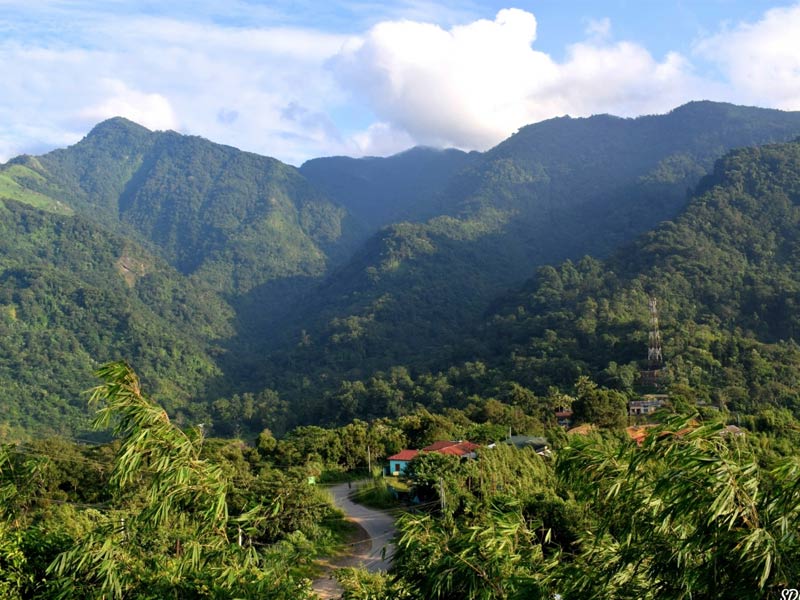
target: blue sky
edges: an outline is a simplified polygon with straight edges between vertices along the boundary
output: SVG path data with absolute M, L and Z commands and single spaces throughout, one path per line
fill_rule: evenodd
M 560 115 L 585 116 L 605 112 L 625 116 L 660 113 L 693 99 L 708 99 L 800 111 L 800 3 L 751 0 L 706 0 L 659 2 L 647 0 L 489 2 L 367 1 L 170 1 L 0 0 L 0 63 L 5 77 L 0 101 L 0 162 L 20 153 L 36 153 L 77 142 L 96 122 L 120 114 L 153 129 L 173 129 L 299 164 L 307 158 L 331 154 L 384 155 L 418 144 L 486 150 L 526 124 Z

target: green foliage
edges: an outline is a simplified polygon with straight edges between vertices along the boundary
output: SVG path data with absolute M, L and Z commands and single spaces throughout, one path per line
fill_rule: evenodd
M 209 378 L 221 375 L 214 356 L 216 339 L 231 335 L 231 309 L 206 287 L 183 280 L 179 274 L 144 250 L 82 218 L 48 214 L 8 201 L 0 210 L 0 342 L 0 421 L 30 430 L 81 431 L 88 423 L 81 392 L 92 383 L 93 356 L 126 358 L 140 364 L 145 379 L 157 393 L 172 399 L 171 409 L 184 408 L 189 397 L 202 389 Z
M 695 427 L 676 418 L 650 434 L 641 450 L 630 444 L 616 447 L 575 438 L 572 446 L 561 451 L 558 470 L 579 496 L 599 518 L 599 526 L 581 537 L 582 550 L 565 570 L 560 585 L 566 598 L 609 597 L 663 598 L 729 596 L 758 599 L 775 593 L 798 577 L 797 511 L 796 484 L 798 471 L 795 458 L 785 459 L 772 469 L 759 468 L 755 456 L 737 439 L 725 434 L 718 422 Z
M 409 592 L 405 585 L 398 582 L 390 576 L 381 572 L 373 573 L 362 569 L 350 568 L 343 568 L 336 571 L 335 576 L 343 589 L 342 600 L 411 600 L 416 597 Z
M 359 484 L 353 496 L 353 500 L 358 503 L 377 509 L 389 509 L 396 508 L 399 504 L 398 500 L 388 487 L 386 479 L 382 475 L 378 475 L 363 483 Z
M 400 520 L 401 536 L 398 542 L 397 570 L 419 598 L 483 600 L 508 599 L 536 599 L 549 597 L 535 570 L 542 562 L 542 552 L 536 536 L 523 516 L 512 508 L 488 510 L 475 524 L 461 528 L 445 520 L 436 520 L 429 516 L 405 516 Z
M 762 598 L 776 595 L 798 577 L 798 464 L 796 456 L 771 460 L 769 465 L 759 464 L 765 455 L 749 443 L 749 436 L 735 436 L 718 421 L 697 424 L 695 420 L 676 416 L 650 432 L 642 446 L 612 438 L 574 436 L 557 454 L 556 465 L 528 452 L 505 446 L 481 451 L 478 459 L 443 473 L 450 489 L 462 492 L 441 514 L 407 514 L 399 520 L 400 536 L 394 562 L 395 585 L 415 598 L 553 598 L 655 598 L 726 597 Z M 356 589 L 381 599 L 379 582 Z
M 310 510 L 313 505 L 289 478 L 260 477 L 236 495 L 229 476 L 231 462 L 211 461 L 202 456 L 203 438 L 199 430 L 184 432 L 171 423 L 165 411 L 143 395 L 137 375 L 122 363 L 108 363 L 97 372 L 104 382 L 93 390 L 91 402 L 99 404 L 96 427 L 112 427 L 121 440 L 109 483 L 114 491 L 114 509 L 101 515 L 94 527 L 54 560 L 47 572 L 59 594 L 65 597 L 234 597 L 308 598 L 308 584 L 293 577 L 296 566 L 308 558 L 310 543 L 301 530 L 310 530 L 326 511 Z
M 599 389 L 585 376 L 580 378 L 577 385 L 578 392 L 575 400 L 572 404 L 573 416 L 576 424 L 589 423 L 602 428 L 617 429 L 624 427 L 627 423 L 628 405 L 628 398 L 618 391 L 606 389 Z
M 525 127 L 454 176 L 425 211 L 408 214 L 411 221 L 429 218 L 428 222 L 392 223 L 372 238 L 327 282 L 294 320 L 295 335 L 272 360 L 266 380 L 297 380 L 286 369 L 297 365 L 315 386 L 345 378 L 366 380 L 376 371 L 402 364 L 413 371 L 442 368 L 455 359 L 469 360 L 498 351 L 481 336 L 464 336 L 465 329 L 482 320 L 495 297 L 530 277 L 537 267 L 587 255 L 607 255 L 669 218 L 674 219 L 685 206 L 687 189 L 694 187 L 727 149 L 793 139 L 800 131 L 798 115 L 700 101 L 683 106 L 666 115 L 623 120 L 605 115 L 582 119 L 559 118 Z M 568 349 L 554 343 L 554 352 L 537 348 L 537 360 L 520 368 L 532 373 L 552 372 L 551 382 L 528 387 L 539 393 L 549 385 L 570 385 L 586 371 L 575 353 L 563 361 L 557 354 Z M 576 317 L 581 336 L 592 338 L 603 307 L 586 303 L 550 317 Z M 630 368 L 633 346 L 627 344 L 612 359 L 619 367 L 607 377 L 630 390 L 637 367 Z M 373 168 L 373 163 L 356 164 L 336 159 L 327 168 L 342 168 L 341 190 L 372 189 L 369 182 L 358 188 L 348 178 Z M 679 247 L 698 257 L 722 252 L 717 245 Z M 610 343 L 635 325 L 628 320 L 621 331 L 603 331 Z M 727 260 L 702 265 L 706 277 Z M 559 290 L 556 286 L 542 295 L 557 303 Z M 336 181 L 330 173 L 321 174 L 331 190 Z M 317 160 L 308 167 L 324 171 L 325 164 Z M 709 226 L 719 216 L 709 212 Z M 729 282 L 720 281 L 719 294 Z M 576 339 L 577 350 L 585 350 Z

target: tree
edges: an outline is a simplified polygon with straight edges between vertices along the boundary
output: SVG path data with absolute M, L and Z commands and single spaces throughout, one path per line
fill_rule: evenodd
M 611 429 L 624 427 L 627 422 L 627 397 L 621 392 L 598 387 L 585 376 L 580 378 L 577 384 L 577 397 L 572 406 L 573 417 L 577 423 L 591 423 L 601 428 Z
M 610 597 L 621 598 L 695 598 L 732 597 L 751 599 L 778 596 L 781 589 L 800 579 L 800 487 L 800 461 L 795 457 L 784 459 L 772 468 L 762 468 L 746 443 L 727 434 L 721 421 L 698 426 L 685 418 L 674 417 L 648 435 L 642 447 L 574 436 L 570 447 L 561 450 L 556 468 L 560 478 L 569 485 L 581 502 L 598 517 L 598 523 L 581 536 L 578 553 L 559 570 L 557 587 L 564 598 Z
M 117 502 L 115 507 L 101 516 L 96 527 L 73 547 L 59 555 L 49 569 L 65 596 L 116 598 L 141 595 L 152 596 L 194 597 L 203 589 L 212 596 L 227 597 L 234 592 L 241 597 L 302 598 L 307 596 L 309 589 L 292 578 L 289 565 L 298 558 L 290 543 L 262 553 L 256 547 L 237 544 L 237 537 L 256 535 L 263 530 L 263 521 L 281 510 L 281 503 L 272 498 L 271 506 L 256 505 L 243 515 L 231 516 L 229 512 L 230 482 L 220 466 L 202 458 L 203 438 L 199 429 L 183 432 L 171 422 L 166 412 L 143 395 L 137 375 L 125 363 L 107 363 L 96 372 L 103 382 L 92 391 L 91 402 L 99 407 L 95 421 L 96 428 L 112 427 L 121 440 L 110 482 Z

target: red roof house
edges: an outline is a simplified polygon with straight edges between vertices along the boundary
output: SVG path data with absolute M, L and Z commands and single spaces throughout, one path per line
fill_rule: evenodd
M 436 452 L 441 454 L 458 456 L 459 457 L 473 456 L 475 450 L 480 446 L 468 441 L 437 441 L 421 450 L 425 452 Z
M 418 450 L 408 449 L 404 449 L 398 453 L 387 458 L 389 462 L 388 474 L 391 475 L 397 474 L 398 475 L 404 473 L 408 464 L 419 452 Z

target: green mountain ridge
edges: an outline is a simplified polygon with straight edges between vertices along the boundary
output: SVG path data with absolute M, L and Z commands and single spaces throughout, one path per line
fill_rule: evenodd
M 36 158 L 42 180 L 31 191 L 50 196 L 116 231 L 139 236 L 186 276 L 199 272 L 222 292 L 239 294 L 276 277 L 323 272 L 330 253 L 336 257 L 338 244 L 354 244 L 359 234 L 349 229 L 348 215 L 308 184 L 297 170 L 272 159 L 174 132 L 152 132 L 125 119 L 115 118 L 99 124 L 77 145 Z M 234 273 L 220 272 L 219 262 L 227 266 L 235 261 Z
M 712 173 L 703 179 L 692 201 L 679 217 L 646 234 L 602 263 L 590 258 L 543 268 L 521 291 L 501 302 L 479 335 L 485 356 L 503 357 L 498 364 L 517 381 L 541 392 L 549 385 L 563 386 L 583 373 L 605 383 L 628 390 L 635 386 L 639 368 L 645 368 L 649 326 L 648 297 L 657 298 L 665 355 L 664 384 L 687 385 L 706 400 L 749 413 L 762 404 L 800 410 L 796 389 L 800 381 L 800 350 L 795 341 L 800 333 L 797 309 L 800 304 L 800 142 L 735 150 L 718 161 Z
M 453 149 L 438 149 L 426 147 L 416 147 L 389 157 L 367 157 L 359 159 L 347 157 L 331 157 L 314 159 L 304 162 L 299 171 L 310 181 L 374 230 L 400 220 L 418 221 L 436 214 L 432 206 L 436 195 L 442 191 L 448 183 L 462 171 L 480 160 L 480 152 L 468 153 Z
M 509 378 L 540 393 L 550 385 L 569 386 L 581 372 L 630 390 L 646 333 L 641 311 L 648 292 L 638 288 L 622 293 L 636 314 L 595 335 L 599 313 L 607 309 L 594 295 L 572 307 L 569 283 L 613 285 L 604 270 L 633 273 L 650 250 L 626 245 L 667 220 L 659 235 L 672 241 L 691 187 L 705 192 L 719 174 L 700 180 L 729 149 L 791 139 L 800 134 L 800 114 L 698 101 L 659 116 L 624 119 L 604 115 L 583 119 L 561 118 L 529 126 L 485 154 L 417 149 L 384 159 L 318 159 L 298 170 L 271 159 L 173 132 L 153 132 L 123 119 L 106 120 L 75 146 L 36 157 L 22 156 L 0 166 L 0 198 L 8 216 L 0 276 L 6 287 L 2 311 L 7 328 L 4 375 L 13 396 L 6 421 L 11 427 L 79 421 L 79 381 L 85 381 L 93 359 L 130 358 L 157 391 L 172 395 L 183 419 L 204 419 L 228 431 L 266 426 L 282 428 L 300 422 L 318 422 L 346 414 L 330 404 L 342 381 L 367 379 L 377 372 L 402 364 L 397 380 L 477 360 L 504 370 Z M 768 281 L 740 265 L 737 277 L 757 280 L 732 304 L 720 288 L 722 315 L 790 313 L 794 305 L 774 290 L 795 285 L 785 267 L 770 272 Z M 766 352 L 773 360 L 792 320 L 765 323 L 751 317 L 725 323 L 727 344 L 737 352 Z M 701 357 L 720 352 L 690 336 L 678 337 L 698 355 L 669 362 L 676 378 L 698 384 L 700 375 L 724 368 L 721 360 L 702 363 Z M 557 281 L 544 303 L 507 296 L 541 267 L 586 255 L 597 257 L 538 271 L 536 282 Z M 665 328 L 683 323 L 722 344 L 685 305 L 665 300 Z M 50 393 L 65 416 L 25 409 Z M 719 273 L 728 273 L 733 250 L 718 260 Z M 596 262 L 625 246 L 620 259 Z M 682 321 L 670 322 L 670 311 L 679 306 Z M 702 281 L 691 281 L 686 292 L 704 289 Z M 704 215 L 710 229 L 722 213 Z M 757 246 L 758 226 L 746 238 Z M 59 391 L 54 386 L 60 377 L 70 382 Z M 402 213 L 410 220 L 385 222 Z M 723 387 L 743 387 L 725 378 Z
M 234 354 L 254 341 L 269 338 L 281 317 L 298 296 L 331 268 L 346 259 L 366 233 L 342 207 L 330 201 L 295 169 L 276 160 L 173 132 L 152 132 L 123 118 L 114 118 L 97 125 L 85 138 L 73 146 L 37 157 L 19 157 L 0 167 L 0 195 L 54 212 L 75 212 L 147 248 L 199 284 L 217 291 L 237 310 L 236 327 L 242 339 L 230 347 Z
M 342 374 L 357 378 L 397 363 L 427 369 L 454 353 L 467 357 L 473 345 L 464 346 L 463 332 L 479 319 L 497 296 L 527 279 L 539 266 L 589 254 L 602 257 L 665 220 L 675 217 L 685 205 L 688 192 L 728 148 L 793 139 L 800 133 L 800 114 L 698 101 L 664 115 L 626 119 L 604 115 L 582 119 L 560 118 L 528 126 L 480 157 L 479 162 L 455 176 L 437 197 L 439 216 L 420 223 L 391 224 L 379 232 L 349 261 L 316 290 L 308 310 L 295 315 L 284 354 L 274 353 L 267 380 L 273 382 L 289 377 L 286 365 L 311 364 L 325 381 Z

